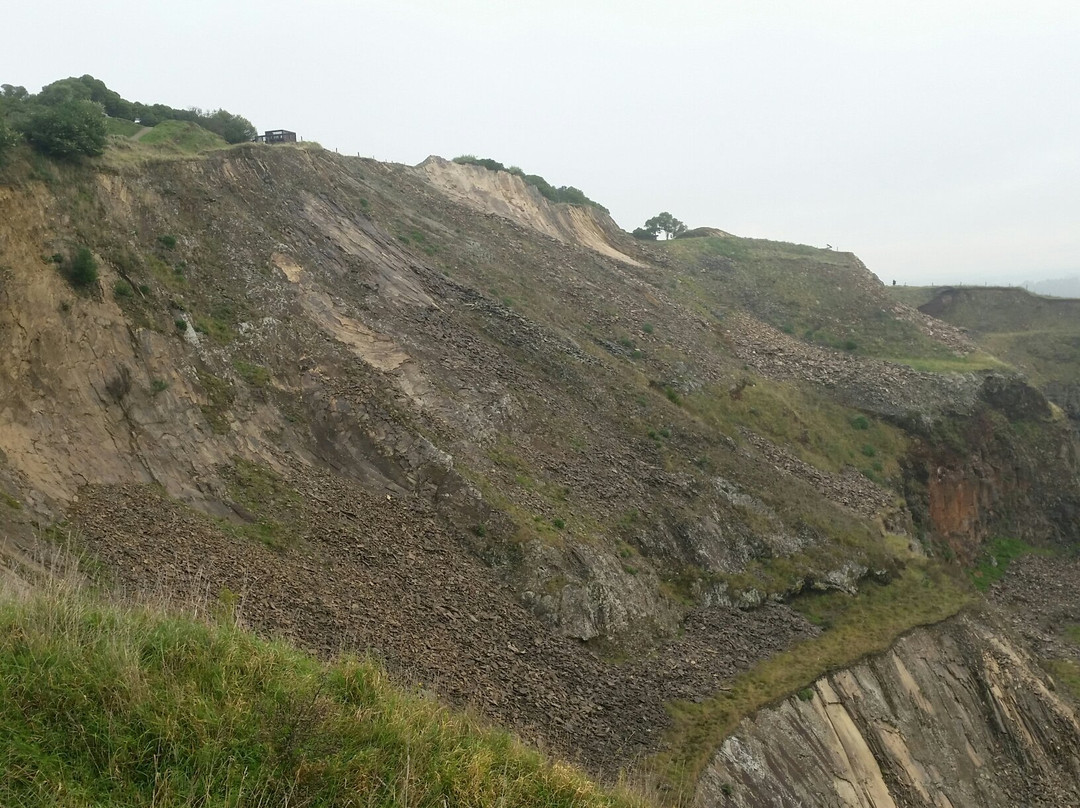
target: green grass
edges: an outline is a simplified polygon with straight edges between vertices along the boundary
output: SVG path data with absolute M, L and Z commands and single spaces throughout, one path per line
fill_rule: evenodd
M 958 373 L 973 372 L 985 370 L 1012 370 L 1010 365 L 985 352 L 977 351 L 963 357 L 902 357 L 890 356 L 884 357 L 891 361 L 909 366 L 918 371 L 937 373 Z
M 963 287 L 952 289 L 948 296 L 937 297 L 942 288 L 923 289 L 919 297 L 907 298 L 925 303 L 933 302 L 928 308 L 938 318 L 967 329 L 985 353 L 997 357 L 1022 371 L 1038 386 L 1053 381 L 1074 383 L 1080 380 L 1080 301 L 1041 297 L 1019 288 L 997 287 Z M 890 288 L 890 295 L 897 299 L 906 299 L 904 294 Z
M 116 135 L 127 138 L 132 137 L 142 129 L 141 125 L 128 120 L 110 117 L 106 119 L 107 134 L 112 135 Z
M 980 339 L 993 354 L 1005 357 L 1023 371 L 1036 385 L 1054 381 L 1074 384 L 1080 381 L 1080 321 L 1072 332 L 1057 330 L 1034 330 L 1023 332 L 1004 332 L 981 335 Z
M 236 337 L 236 333 L 232 326 L 225 320 L 214 315 L 204 316 L 200 315 L 194 318 L 194 327 L 196 332 L 206 335 L 217 343 L 223 345 L 227 345 Z
M 1012 561 L 1024 555 L 1033 554 L 1046 554 L 1051 551 L 1034 547 L 1016 538 L 1000 537 L 988 543 L 976 565 L 970 572 L 973 583 L 980 591 L 987 592 L 992 584 L 1003 577 Z
M 429 697 L 397 688 L 372 662 L 350 657 L 323 663 L 282 643 L 268 643 L 232 625 L 212 625 L 146 608 L 110 606 L 78 593 L 57 592 L 25 601 L 0 600 L 0 804 L 28 808 L 102 806 L 450 806 L 508 805 L 607 807 L 645 804 L 626 795 L 603 791 L 577 770 L 550 760 L 469 716 L 448 710 Z
M 139 140 L 139 144 L 165 148 L 187 154 L 192 154 L 211 149 L 227 148 L 228 144 L 219 136 L 191 122 L 168 120 L 157 125 Z
M 684 304 L 704 314 L 727 305 L 747 309 L 765 322 L 804 341 L 842 351 L 887 358 L 893 355 L 947 358 L 951 355 L 948 347 L 924 335 L 916 325 L 894 315 L 888 293 L 851 254 L 804 245 L 734 237 L 680 238 L 658 243 L 685 270 L 679 284 Z
M 1070 659 L 1044 660 L 1044 665 L 1054 677 L 1059 685 L 1076 701 L 1080 703 L 1080 663 Z
M 264 388 L 269 385 L 271 378 L 271 373 L 267 367 L 240 360 L 236 360 L 233 365 L 240 376 L 248 385 L 258 388 Z
M 907 450 L 907 439 L 900 429 L 811 394 L 794 384 L 747 376 L 748 383 L 734 396 L 723 387 L 707 387 L 686 397 L 683 401 L 684 407 L 708 425 L 731 437 L 739 439 L 739 427 L 744 427 L 786 448 L 805 462 L 827 471 L 838 472 L 846 465 L 876 474 L 870 456 L 879 460 L 884 476 L 891 477 L 899 473 L 898 460 Z M 873 451 L 868 455 L 867 446 Z
M 673 722 L 665 738 L 670 747 L 652 760 L 656 771 L 679 793 L 689 791 L 715 750 L 746 715 L 804 689 L 827 672 L 848 667 L 868 655 L 885 651 L 901 634 L 917 626 L 936 623 L 955 614 L 975 597 L 969 587 L 932 563 L 913 559 L 898 578 L 886 585 L 865 582 L 856 597 L 841 593 L 813 594 L 796 599 L 792 604 L 811 620 L 825 629 L 822 634 L 764 661 L 731 682 L 729 688 L 701 702 L 676 702 L 668 706 Z
M 885 287 L 890 298 L 914 308 L 918 308 L 933 299 L 942 287 L 922 286 L 907 286 L 901 285 L 891 286 Z
M 208 371 L 197 370 L 197 377 L 206 392 L 208 403 L 199 406 L 215 434 L 223 434 L 231 430 L 227 414 L 235 399 L 236 391 L 232 384 L 226 380 L 216 376 Z M 184 321 L 177 319 L 177 326 Z

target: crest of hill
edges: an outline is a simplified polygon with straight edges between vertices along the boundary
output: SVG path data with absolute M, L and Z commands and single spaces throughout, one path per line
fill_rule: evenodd
M 504 170 L 492 170 L 482 165 L 452 161 L 436 156 L 430 156 L 416 168 L 425 179 L 455 200 L 482 212 L 501 216 L 563 242 L 585 246 L 603 255 L 636 266 L 643 265 L 630 256 L 621 244 L 627 237 L 602 207 L 594 205 L 581 205 L 554 202 L 545 197 L 537 187 L 527 182 L 521 174 Z

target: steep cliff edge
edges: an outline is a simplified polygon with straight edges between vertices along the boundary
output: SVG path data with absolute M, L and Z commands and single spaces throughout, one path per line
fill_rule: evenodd
M 483 212 L 505 217 L 545 235 L 569 243 L 582 245 L 609 257 L 637 266 L 644 265 L 628 254 L 630 246 L 625 233 L 600 209 L 589 206 L 555 204 L 549 201 L 520 177 L 505 171 L 494 171 L 475 165 L 464 165 L 432 155 L 416 168 L 426 179 L 453 199 Z
M 991 808 L 1030 805 L 1062 806 L 1080 804 L 1080 727 L 1073 707 L 1022 644 L 1005 631 L 1002 617 L 989 612 L 962 616 L 935 627 L 916 630 L 896 643 L 890 652 L 825 677 L 779 705 L 748 719 L 726 740 L 700 782 L 695 803 L 701 806 L 833 806 L 847 808 L 957 808 L 976 805 Z

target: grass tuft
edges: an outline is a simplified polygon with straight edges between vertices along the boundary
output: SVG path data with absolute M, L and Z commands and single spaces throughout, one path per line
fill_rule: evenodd
M 102 805 L 147 806 L 215 805 L 392 806 L 500 805 L 609 807 L 644 805 L 628 796 L 603 791 L 576 769 L 547 760 L 503 732 L 493 730 L 422 695 L 397 689 L 373 662 L 348 656 L 325 664 L 286 645 L 261 640 L 233 625 L 213 625 L 148 609 L 105 604 L 80 593 L 59 592 L 23 601 L 0 600 L 0 771 L 0 804 L 30 807 Z

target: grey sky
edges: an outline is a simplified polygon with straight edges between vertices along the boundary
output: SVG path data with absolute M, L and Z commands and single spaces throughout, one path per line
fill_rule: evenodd
M 10 4 L 0 12 L 6 46 L 0 54 L 0 80 L 37 90 L 48 81 L 89 72 L 131 100 L 228 109 L 264 128 L 291 128 L 331 149 L 412 164 L 431 154 L 488 156 L 581 189 L 610 208 L 618 223 L 629 230 L 664 209 L 693 226 L 710 225 L 741 235 L 796 241 L 854 251 L 886 282 L 1026 281 L 1080 272 L 1080 4 L 1076 0 L 885 2 L 836 0 L 654 3 L 608 0 L 461 0 L 455 3 L 234 0 L 47 2 Z

